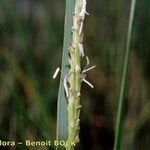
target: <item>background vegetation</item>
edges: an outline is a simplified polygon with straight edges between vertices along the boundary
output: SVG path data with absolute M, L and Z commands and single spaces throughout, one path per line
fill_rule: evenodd
M 61 66 L 61 59 L 62 51 L 65 8 L 65 1 L 61 0 L 57 1 L 47 0 L 0 0 L 0 112 L 0 140 L 17 140 L 22 141 L 25 139 L 39 140 L 46 139 L 55 139 L 56 131 L 57 93 L 58 95 L 59 79 L 53 81 L 52 76 L 56 67 Z M 96 64 L 96 69 L 88 73 L 88 80 L 94 84 L 95 88 L 91 89 L 83 83 L 81 102 L 82 104 L 80 141 L 79 149 L 83 150 L 87 149 L 92 150 L 112 150 L 114 141 L 114 131 L 116 119 L 119 92 L 125 48 L 130 6 L 130 0 L 96 0 L 92 1 L 88 0 L 88 11 L 91 15 L 85 19 L 84 40 L 86 51 L 91 60 L 91 64 Z M 123 132 L 123 140 L 121 146 L 122 150 L 130 149 L 143 150 L 148 150 L 150 146 L 150 71 L 150 53 L 149 49 L 150 37 L 150 0 L 137 0 L 135 15 L 134 27 L 132 39 L 132 50 L 130 58 L 128 82 L 126 96 Z M 23 145 L 15 149 L 27 149 Z

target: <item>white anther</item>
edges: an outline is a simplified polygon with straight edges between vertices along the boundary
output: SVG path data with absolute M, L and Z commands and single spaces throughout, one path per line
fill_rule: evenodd
M 94 88 L 94 86 L 89 82 L 85 79 L 82 80 L 92 88 Z
M 82 0 L 82 8 L 80 13 L 79 16 L 82 17 L 83 21 L 85 17 L 85 15 L 89 15 L 90 14 L 86 12 L 86 0 Z
M 83 44 L 81 43 L 79 43 L 78 46 L 80 54 L 80 56 L 84 57 L 84 51 Z
M 86 0 L 82 0 L 82 6 L 81 11 L 79 15 L 82 19 L 81 22 L 79 31 L 79 35 L 81 35 L 83 27 L 83 21 L 85 17 L 85 15 L 89 15 L 90 14 L 86 12 Z
M 56 78 L 60 70 L 60 68 L 57 68 L 54 73 L 53 78 L 54 80 Z
M 80 26 L 79 31 L 79 35 L 81 35 L 83 27 L 83 22 L 82 20 Z
M 68 93 L 67 80 L 67 75 L 65 75 L 64 80 L 64 87 L 66 94 L 67 99 L 69 95 Z
M 91 67 L 83 70 L 82 73 L 84 73 L 90 70 L 91 70 L 96 67 L 95 65 Z

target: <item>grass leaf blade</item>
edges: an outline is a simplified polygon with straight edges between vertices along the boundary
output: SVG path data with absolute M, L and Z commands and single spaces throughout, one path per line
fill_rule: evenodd
M 126 83 L 128 68 L 129 58 L 130 52 L 130 48 L 132 32 L 134 16 L 136 3 L 136 0 L 132 0 L 131 2 L 130 15 L 128 27 L 127 39 L 125 55 L 123 70 L 121 85 L 119 99 L 118 111 L 117 118 L 115 134 L 115 139 L 114 150 L 120 150 L 121 141 L 122 133 L 123 118 L 124 100 L 125 102 L 124 96 Z
M 69 70 L 68 66 L 69 64 L 68 60 L 69 60 L 68 50 L 70 42 L 71 42 L 71 35 L 72 19 L 74 4 L 74 0 L 66 0 L 66 6 L 65 19 L 64 36 L 63 49 L 62 62 L 61 75 L 59 91 L 58 97 L 57 112 L 57 139 L 67 139 L 68 133 L 68 125 L 67 108 L 67 101 L 64 90 L 63 82 L 63 78 L 64 74 L 67 74 Z

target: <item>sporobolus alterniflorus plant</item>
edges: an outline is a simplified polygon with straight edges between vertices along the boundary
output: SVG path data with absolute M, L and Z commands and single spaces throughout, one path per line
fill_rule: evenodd
M 75 0 L 74 11 L 72 17 L 73 17 L 72 28 L 72 34 L 70 46 L 68 47 L 69 59 L 69 73 L 64 75 L 63 79 L 63 83 L 67 99 L 68 105 L 67 112 L 68 110 L 68 140 L 75 142 L 76 144 L 79 142 L 80 116 L 80 111 L 81 107 L 80 103 L 81 89 L 81 83 L 84 82 L 90 86 L 92 88 L 94 88 L 94 86 L 84 78 L 86 78 L 86 72 L 94 68 L 96 66 L 88 67 L 90 63 L 89 58 L 85 55 L 84 51 L 83 42 L 83 26 L 84 20 L 86 15 L 90 15 L 86 12 L 86 0 Z M 87 64 L 83 70 L 81 68 L 81 58 L 82 58 L 86 59 L 87 63 Z M 70 144 L 66 145 L 66 150 L 74 150 L 76 145 L 68 145 Z M 57 75 L 61 68 L 57 68 L 52 78 L 56 78 Z

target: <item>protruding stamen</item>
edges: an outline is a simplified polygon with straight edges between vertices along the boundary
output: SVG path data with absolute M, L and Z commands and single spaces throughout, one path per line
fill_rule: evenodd
M 82 20 L 80 26 L 79 31 L 79 35 L 81 35 L 83 27 L 83 22 Z
M 83 70 L 82 73 L 84 73 L 90 70 L 91 70 L 96 67 L 95 65 L 91 67 Z
M 88 56 L 86 56 L 87 63 L 87 67 L 90 63 Z
M 85 17 L 85 15 L 89 15 L 90 14 L 86 12 L 86 0 L 82 0 L 82 8 L 80 13 L 79 16 L 82 17 L 83 21 Z
M 89 82 L 85 79 L 82 80 L 92 88 L 94 88 L 94 86 Z
M 53 78 L 54 80 L 56 78 L 60 70 L 60 68 L 57 68 L 54 73 Z
M 84 69 L 83 70 L 83 71 L 86 70 L 90 63 L 88 56 L 86 56 L 86 59 L 87 63 Z
M 67 75 L 65 75 L 64 80 L 64 87 L 66 94 L 67 99 L 69 95 L 68 93 L 67 80 Z
M 79 15 L 81 18 L 81 22 L 79 31 L 79 35 L 81 35 L 83 27 L 83 23 L 85 16 L 85 15 L 89 15 L 90 14 L 86 12 L 86 0 L 82 0 L 82 7 L 81 11 Z

